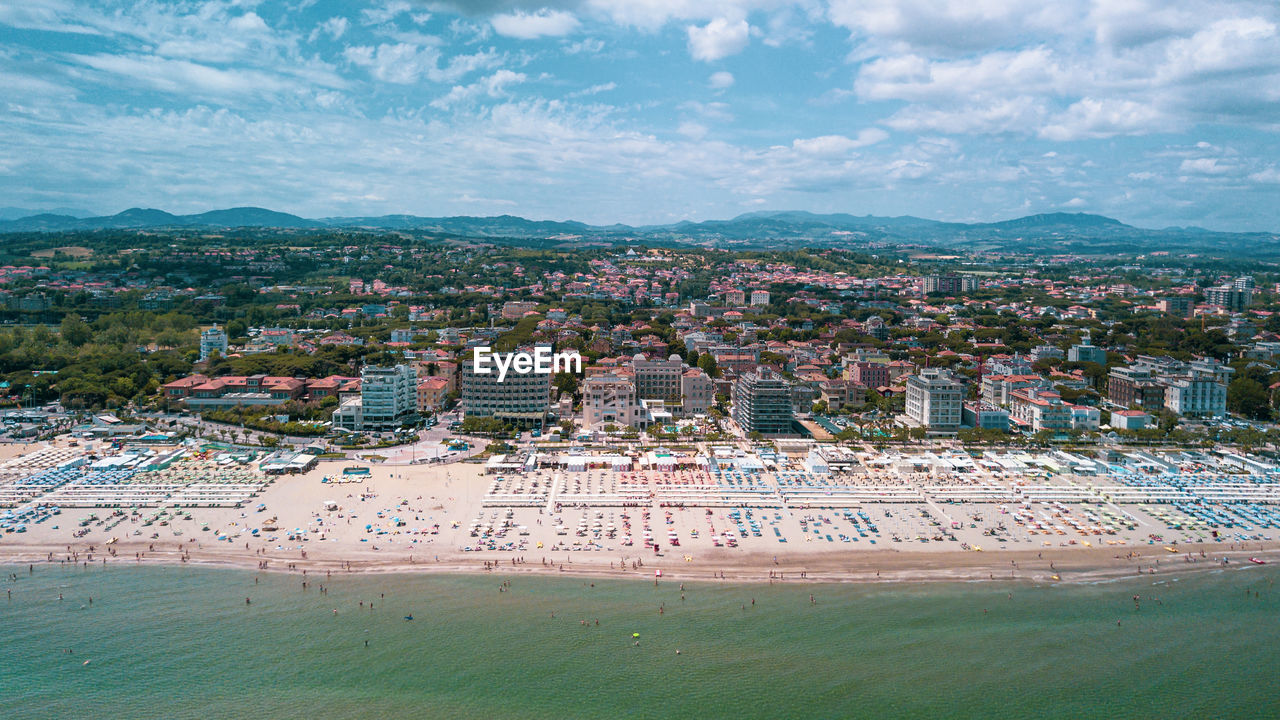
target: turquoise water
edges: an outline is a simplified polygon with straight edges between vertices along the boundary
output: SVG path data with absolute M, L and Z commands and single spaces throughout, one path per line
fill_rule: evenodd
M 1280 694 L 1273 685 L 1280 668 L 1280 600 L 1273 566 L 1195 576 L 1173 582 L 1138 579 L 1087 586 L 1034 587 L 999 583 L 896 585 L 688 585 L 682 602 L 678 583 L 652 583 L 509 576 L 511 591 L 498 592 L 503 576 L 342 576 L 302 589 L 300 576 L 186 567 L 116 567 L 80 569 L 0 567 L 0 706 L 13 718 L 162 718 L 335 717 L 561 718 L 1130 717 L 1280 717 Z

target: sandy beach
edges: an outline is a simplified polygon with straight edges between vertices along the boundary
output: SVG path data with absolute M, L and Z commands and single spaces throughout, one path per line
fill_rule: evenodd
M 1200 533 L 1167 529 L 1138 506 L 1124 506 L 1136 525 L 1099 536 L 1079 531 L 1035 533 L 989 503 L 869 503 L 846 509 L 691 507 L 666 507 L 653 500 L 630 506 L 562 506 L 563 498 L 609 497 L 619 483 L 677 482 L 679 474 L 545 471 L 500 480 L 479 464 L 371 466 L 359 482 L 333 483 L 350 463 L 323 463 L 307 473 L 266 478 L 270 484 L 243 507 L 189 507 L 182 510 L 65 507 L 61 513 L 0 538 L 0 563 L 199 563 L 299 572 L 478 572 L 606 575 L 647 580 L 731 580 L 737 582 L 991 580 L 1087 582 L 1142 573 L 1170 574 L 1252 564 L 1249 560 L 1280 561 L 1280 547 L 1274 542 L 1204 542 Z M 1084 513 L 1088 508 L 1049 503 L 1056 517 Z M 34 448 L 0 447 L 0 458 L 13 458 Z M 521 501 L 516 488 L 533 498 Z

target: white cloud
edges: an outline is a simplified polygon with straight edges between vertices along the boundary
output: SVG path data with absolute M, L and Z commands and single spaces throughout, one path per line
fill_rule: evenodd
M 393 44 L 382 44 L 376 47 L 368 46 L 355 46 L 344 49 L 344 57 L 353 64 L 367 69 L 378 80 L 400 84 L 411 84 L 423 76 L 434 82 L 454 82 L 469 73 L 494 67 L 501 61 L 498 54 L 491 49 L 472 54 L 453 56 L 441 67 L 443 56 L 439 49 L 406 43 Z
M 1207 175 L 1220 175 L 1234 172 L 1236 168 L 1228 164 L 1220 163 L 1219 159 L 1215 158 L 1189 158 L 1183 160 L 1179 167 L 1179 171 L 1183 173 L 1191 173 Z
M 490 21 L 497 34 L 520 39 L 536 39 L 542 37 L 556 37 L 571 34 L 581 25 L 575 16 L 567 12 L 551 10 L 544 8 L 532 13 L 518 12 L 496 15 Z
M 1280 183 L 1280 170 L 1273 166 L 1263 170 L 1253 173 L 1248 176 L 1248 180 L 1261 183 Z
M 832 23 L 850 30 L 857 41 L 874 46 L 880 50 L 924 50 L 945 55 L 1023 44 L 1028 37 L 1035 37 L 1047 31 L 1055 32 L 1080 19 L 1082 3 L 1063 2 L 1047 4 L 1041 0 L 830 0 L 828 16 Z
M 361 14 L 362 22 L 367 25 L 377 25 L 386 23 L 411 10 L 410 4 L 405 0 L 385 0 L 380 5 L 362 10 Z
M 570 98 L 585 97 L 611 91 L 617 88 L 617 83 L 613 81 L 604 83 L 600 83 L 581 90 L 572 92 L 566 96 Z
M 493 74 L 467 86 L 454 86 L 447 95 L 432 101 L 429 105 L 441 109 L 445 109 L 464 104 L 469 104 L 482 97 L 497 98 L 505 96 L 507 87 L 522 83 L 527 79 L 526 75 L 505 69 L 501 69 Z
M 1069 208 L 1077 208 L 1086 206 L 1089 203 L 1084 199 L 1078 196 L 1072 198 L 1064 203 L 1062 203 L 1062 207 Z
M 799 152 L 811 155 L 845 155 L 855 149 L 881 142 L 889 137 L 888 133 L 878 128 L 868 128 L 859 132 L 857 138 L 851 138 L 841 135 L 830 135 L 793 141 L 793 148 Z
M 709 130 L 705 125 L 692 121 L 685 121 L 678 126 L 677 131 L 679 134 L 694 140 L 700 140 L 708 134 Z
M 742 51 L 748 45 L 750 34 L 750 26 L 745 19 L 733 22 L 723 18 L 716 18 L 703 27 L 691 25 L 686 28 L 690 53 L 694 59 L 708 62 L 718 60 Z
M 1041 136 L 1050 140 L 1067 141 L 1085 138 L 1103 138 L 1118 135 L 1141 135 L 1170 129 L 1173 122 L 1157 108 L 1134 101 L 1085 98 L 1073 104 L 1062 114 L 1050 120 L 1040 131 Z
M 939 109 L 923 105 L 914 105 L 899 111 L 884 122 L 896 130 L 919 132 L 941 132 L 949 134 L 976 134 L 1029 133 L 1041 124 L 1046 113 L 1044 106 L 1034 98 L 1020 96 L 993 100 L 984 105 L 963 105 Z
M 733 74 L 726 71 L 719 71 L 712 74 L 708 80 L 708 86 L 713 89 L 718 90 L 726 89 L 732 86 L 735 81 Z
M 228 27 L 234 31 L 241 32 L 254 33 L 267 31 L 268 28 L 264 20 L 254 12 L 250 12 L 231 19 L 228 23 Z
M 323 33 L 335 40 L 339 39 L 345 34 L 349 27 L 349 22 L 347 18 L 339 16 L 335 16 L 321 23 L 313 31 L 309 38 L 312 43 Z
M 602 51 L 604 47 L 604 41 L 594 38 L 585 38 L 579 41 L 564 45 L 563 51 L 569 55 L 584 54 L 593 55 Z
M 138 85 L 149 86 L 162 91 L 178 93 L 192 93 L 202 96 L 226 97 L 236 95 L 267 94 L 300 88 L 289 80 L 254 70 L 226 70 L 187 61 L 150 56 L 97 54 L 93 55 L 69 55 L 67 59 Z

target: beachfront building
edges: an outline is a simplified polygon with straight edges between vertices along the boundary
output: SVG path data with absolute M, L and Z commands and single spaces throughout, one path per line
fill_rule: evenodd
M 1190 376 L 1169 380 L 1165 387 L 1165 407 L 1178 415 L 1196 417 L 1218 417 L 1226 414 L 1226 401 L 1227 389 L 1225 385 L 1217 382 L 1210 376 Z
M 552 374 L 534 372 L 518 373 L 513 366 L 500 383 L 498 373 L 478 374 L 474 372 L 474 363 L 468 358 L 461 363 L 460 397 L 462 410 L 466 417 L 490 417 L 511 422 L 518 425 L 541 425 L 550 410 Z M 497 363 L 508 364 L 511 359 L 500 359 Z M 502 353 L 493 353 L 497 358 Z
M 684 368 L 683 359 L 678 355 L 672 354 L 665 360 L 649 360 L 644 354 L 636 354 L 632 360 L 636 395 L 638 399 L 647 400 L 653 399 L 676 403 L 680 402 L 681 392 L 681 379 Z
M 715 401 L 715 386 L 711 378 L 701 368 L 690 368 L 682 373 L 680 383 L 681 413 L 687 417 L 706 413 Z
M 961 425 L 962 416 L 963 386 L 948 370 L 928 367 L 909 377 L 906 382 L 906 415 L 912 424 L 941 432 L 955 432 Z
M 1111 368 L 1108 377 L 1108 396 L 1113 405 L 1123 408 L 1134 408 L 1157 413 L 1164 405 L 1164 388 L 1154 380 L 1151 367 L 1146 366 L 1133 366 Z
M 734 421 L 748 434 L 756 432 L 766 436 L 792 435 L 792 398 L 790 386 L 779 374 L 764 368 L 759 368 L 740 376 L 733 385 L 731 414 Z
M 444 405 L 448 393 L 449 383 L 447 378 L 439 376 L 431 376 L 417 380 L 417 407 L 420 414 L 435 411 Z
M 982 402 L 995 406 L 1009 406 L 1013 392 L 1030 388 L 1050 388 L 1050 382 L 1035 373 L 1025 375 L 987 375 L 983 376 L 980 388 L 980 395 Z
M 1056 433 L 1072 429 L 1073 423 L 1072 406 L 1063 402 L 1057 393 L 1032 388 L 1013 392 L 1011 400 L 1011 415 L 1014 422 L 1018 425 L 1033 432 L 1048 431 Z
M 228 347 L 228 337 L 226 333 L 215 324 L 201 333 L 200 348 L 200 362 L 207 362 L 211 357 L 215 351 L 220 355 L 225 355 Z
M 962 424 L 967 427 L 995 430 L 1008 431 L 1010 424 L 1010 415 L 1006 409 L 983 402 L 964 402 L 962 413 Z
M 1139 430 L 1149 426 L 1153 418 L 1148 413 L 1137 410 L 1116 410 L 1111 412 L 1111 417 L 1110 424 L 1112 428 L 1120 430 Z
M 597 430 L 609 425 L 640 427 L 646 426 L 648 413 L 637 397 L 636 389 L 630 380 L 611 374 L 591 377 L 583 381 L 583 424 L 586 429 Z
M 334 426 L 355 432 L 395 429 L 415 418 L 419 405 L 416 373 L 411 365 L 401 364 L 393 367 L 377 366 L 366 366 L 361 373 L 361 389 L 359 395 L 344 398 L 331 417 Z

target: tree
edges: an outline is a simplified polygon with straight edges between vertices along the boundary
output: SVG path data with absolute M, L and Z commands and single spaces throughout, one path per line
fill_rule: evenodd
M 61 335 L 63 340 L 74 347 L 79 347 L 90 341 L 94 335 L 91 327 L 83 321 L 79 315 L 70 313 L 63 317 L 61 325 Z
M 1230 411 L 1252 419 L 1267 419 L 1270 414 L 1270 402 L 1267 390 L 1261 383 L 1246 377 L 1241 377 L 1233 381 L 1228 388 L 1227 397 L 1227 406 Z
M 698 367 L 704 371 L 708 377 L 713 378 L 720 377 L 720 373 L 714 356 L 709 353 L 704 353 L 698 359 Z

